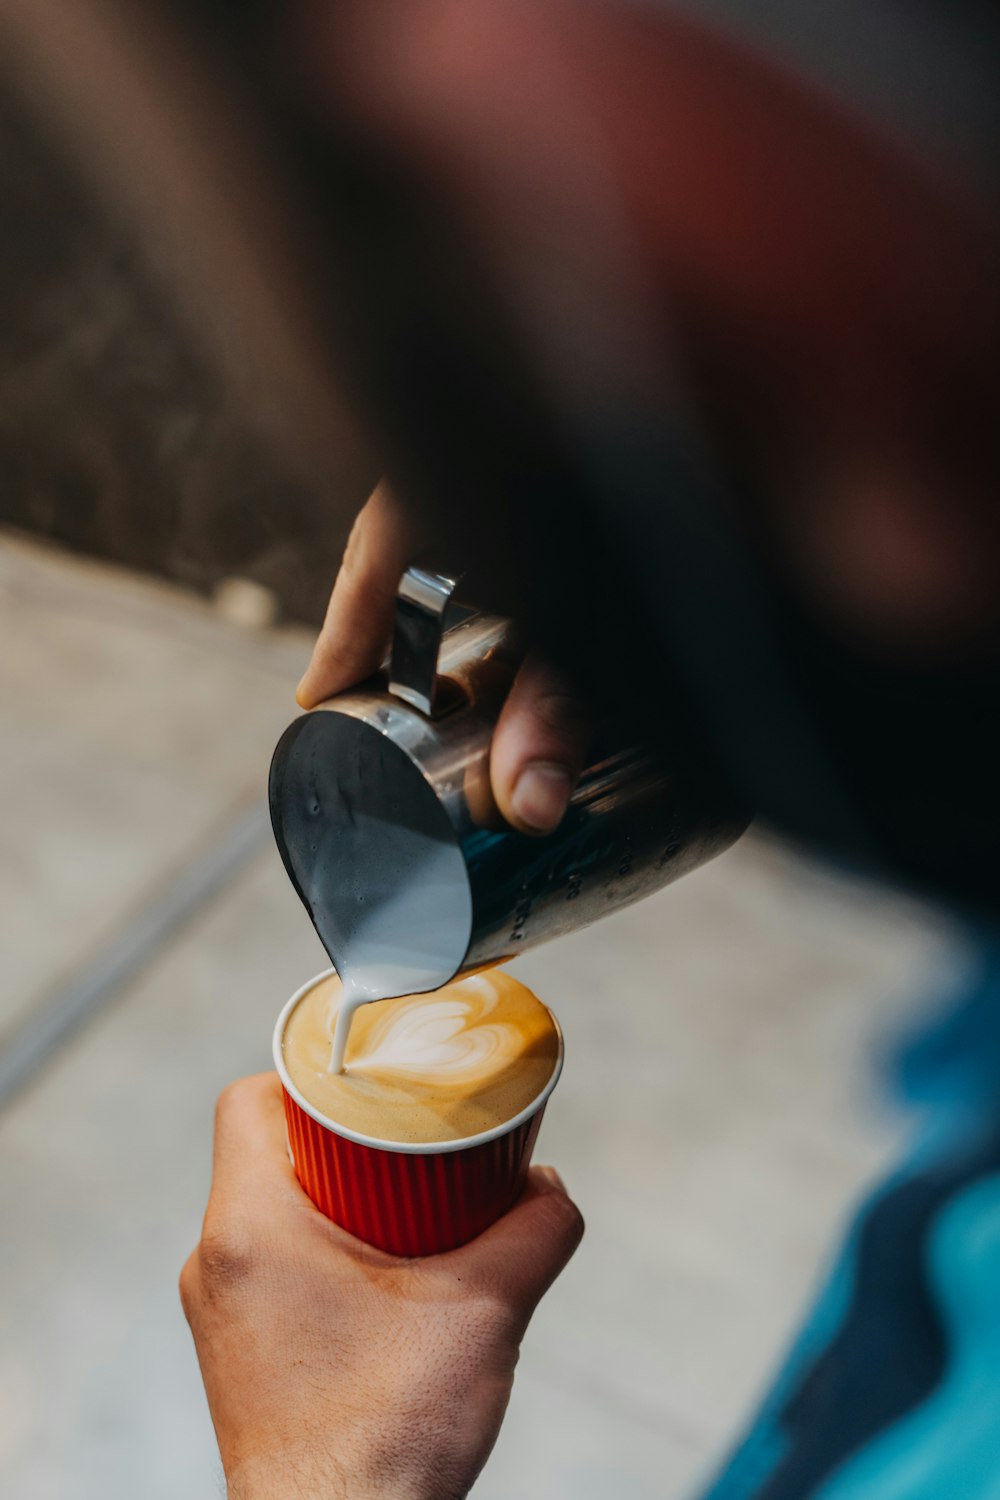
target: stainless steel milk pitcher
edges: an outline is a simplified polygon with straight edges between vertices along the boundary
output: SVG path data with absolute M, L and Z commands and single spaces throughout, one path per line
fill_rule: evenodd
M 586 766 L 561 825 L 547 837 L 526 837 L 501 822 L 490 793 L 489 756 L 493 727 L 522 655 L 510 620 L 476 612 L 445 629 L 454 583 L 439 576 L 411 568 L 401 582 L 389 670 L 299 718 L 284 732 L 273 757 L 269 789 L 272 826 L 286 868 L 340 977 L 376 966 L 371 993 L 404 994 L 435 989 L 458 973 L 502 961 L 552 937 L 575 930 L 658 889 L 729 847 L 748 821 L 705 788 L 701 777 L 665 756 L 628 745 L 601 748 Z

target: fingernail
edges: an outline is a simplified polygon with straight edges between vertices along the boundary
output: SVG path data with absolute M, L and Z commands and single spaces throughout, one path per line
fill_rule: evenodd
M 553 763 L 535 762 L 525 768 L 518 777 L 511 799 L 511 809 L 519 823 L 537 832 L 549 832 L 557 826 L 566 811 L 572 789 L 571 779 L 565 768 Z
M 555 1168 L 550 1166 L 541 1166 L 536 1169 L 555 1189 L 565 1194 L 567 1192 L 565 1184 L 562 1178 Z
M 312 699 L 306 688 L 309 674 L 307 673 L 301 679 L 296 689 L 295 695 L 295 699 L 298 705 L 304 709 L 309 709 L 312 705 Z

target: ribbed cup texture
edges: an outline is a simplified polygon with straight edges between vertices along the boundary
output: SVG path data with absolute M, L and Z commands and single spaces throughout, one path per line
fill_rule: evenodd
M 326 1216 L 365 1242 L 395 1254 L 407 1256 L 427 1255 L 452 1249 L 474 1238 L 510 1208 L 521 1190 L 545 1107 L 519 1126 L 489 1142 L 450 1152 L 407 1153 L 357 1144 L 315 1121 L 284 1091 L 288 1135 L 296 1176 L 309 1197 Z

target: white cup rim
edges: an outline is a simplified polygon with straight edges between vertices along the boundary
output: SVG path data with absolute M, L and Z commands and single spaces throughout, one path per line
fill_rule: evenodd
M 358 1145 L 390 1152 L 418 1155 L 435 1155 L 464 1150 L 489 1143 L 514 1131 L 538 1113 L 547 1101 L 560 1077 L 564 1060 L 564 1040 L 561 1028 L 555 1015 L 545 1006 L 555 1028 L 558 1044 L 558 1053 L 552 1073 L 537 1096 L 517 1114 L 501 1124 L 483 1132 L 456 1140 L 436 1142 L 400 1142 L 364 1135 L 330 1119 L 308 1101 L 290 1078 L 284 1059 L 282 1043 L 289 1017 L 301 1000 L 320 983 L 337 974 L 331 966 L 315 976 L 298 989 L 283 1006 L 274 1028 L 272 1048 L 274 1064 L 283 1087 L 299 1108 L 327 1130 Z

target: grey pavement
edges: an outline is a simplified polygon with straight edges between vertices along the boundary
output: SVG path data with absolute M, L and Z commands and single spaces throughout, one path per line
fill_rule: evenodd
M 196 1238 L 207 1189 L 214 1096 L 231 1077 L 268 1066 L 270 1029 L 280 1004 L 324 959 L 266 838 L 231 839 L 260 805 L 270 746 L 293 711 L 291 690 L 309 645 L 300 632 L 245 633 L 176 591 L 18 542 L 0 540 L 0 765 L 4 802 L 0 857 L 6 969 L 0 1002 L 0 1053 L 83 976 L 116 973 L 108 963 L 140 928 L 146 944 L 64 1045 L 53 1049 L 0 1117 L 0 1492 L 24 1500 L 161 1500 L 223 1493 L 213 1436 L 176 1290 L 177 1271 Z M 879 1099 L 869 1054 L 909 1020 L 956 948 L 951 932 L 918 905 L 834 879 L 757 834 L 690 879 L 604 924 L 520 960 L 515 968 L 561 1015 L 568 1063 L 543 1127 L 537 1158 L 557 1164 L 589 1221 L 584 1246 L 538 1312 L 526 1342 L 507 1424 L 475 1492 L 479 1500 L 686 1496 L 719 1459 L 779 1355 L 856 1194 L 901 1144 L 909 1123 Z M 184 888 L 203 893 L 191 909 L 176 901 Z M 202 879 L 227 837 L 231 854 Z

